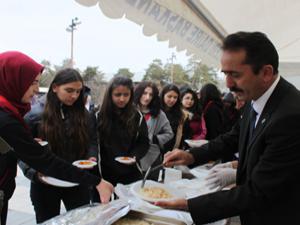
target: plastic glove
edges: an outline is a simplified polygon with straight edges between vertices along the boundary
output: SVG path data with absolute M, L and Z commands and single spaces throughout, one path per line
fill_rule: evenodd
M 231 168 L 213 168 L 208 175 L 208 176 L 206 179 L 208 188 L 210 189 L 214 189 L 217 188 L 217 190 L 220 190 L 225 187 L 231 184 L 234 184 L 236 180 L 236 171 L 238 170 Z
M 216 169 L 225 168 L 233 168 L 232 162 L 228 162 L 226 163 L 218 164 L 213 167 L 212 170 Z

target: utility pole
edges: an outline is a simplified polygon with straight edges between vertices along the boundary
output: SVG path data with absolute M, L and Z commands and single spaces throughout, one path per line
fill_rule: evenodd
M 173 52 L 170 59 L 171 59 L 171 82 L 174 83 L 174 68 L 173 70 L 174 59 L 176 59 L 175 53 Z
M 194 75 L 193 79 L 194 78 L 192 82 L 192 86 L 195 88 L 196 86 L 199 90 L 201 85 L 201 80 L 200 65 L 201 61 L 196 59 L 193 59 L 193 65 Z M 198 74 L 199 72 L 199 79 L 197 79 L 197 74 L 198 76 L 197 72 Z
M 74 30 L 76 30 L 77 26 L 82 23 L 78 20 L 78 18 L 76 17 L 72 19 L 71 23 L 66 29 L 67 32 L 71 32 L 71 50 L 70 63 L 70 67 L 72 68 L 74 64 L 73 52 L 74 36 Z

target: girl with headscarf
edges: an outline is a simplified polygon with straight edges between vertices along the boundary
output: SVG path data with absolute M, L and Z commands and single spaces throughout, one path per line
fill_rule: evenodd
M 8 202 L 14 192 L 17 160 L 20 159 L 32 167 L 46 175 L 84 185 L 92 185 L 96 187 L 103 202 L 108 202 L 114 187 L 103 179 L 92 175 L 85 171 L 79 169 L 59 159 L 52 153 L 44 148 L 37 142 L 33 139 L 27 126 L 24 121 L 23 117 L 30 109 L 30 103 L 32 98 L 38 91 L 40 77 L 43 70 L 43 66 L 39 64 L 29 57 L 19 52 L 11 51 L 0 54 L 0 135 L 7 144 L 11 146 L 13 150 L 0 155 L 0 189 L 4 191 L 4 206 L 1 213 L 1 224 L 5 225 L 7 212 Z

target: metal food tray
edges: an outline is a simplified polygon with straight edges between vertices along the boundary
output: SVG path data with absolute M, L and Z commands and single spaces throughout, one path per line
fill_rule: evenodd
M 141 219 L 151 223 L 154 225 L 188 225 L 182 221 L 176 219 L 159 216 L 149 214 L 137 211 L 132 210 L 124 217 L 126 218 Z

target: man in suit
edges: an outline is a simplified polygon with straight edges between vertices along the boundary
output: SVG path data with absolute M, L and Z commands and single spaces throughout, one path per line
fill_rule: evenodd
M 278 54 L 272 43 L 262 32 L 239 32 L 230 35 L 223 41 L 223 52 L 221 60 L 222 70 L 225 75 L 228 88 L 235 93 L 241 99 L 249 101 L 241 118 L 230 132 L 220 136 L 199 148 L 193 148 L 188 152 L 176 149 L 166 154 L 164 160 L 165 166 L 182 165 L 197 165 L 232 154 L 238 148 L 240 157 L 237 172 L 236 187 L 230 190 L 217 192 L 186 200 L 182 199 L 166 202 L 156 202 L 156 205 L 171 208 L 179 208 L 189 210 L 194 221 L 197 225 L 214 221 L 224 218 L 240 215 L 242 224 L 249 225 L 272 225 L 276 224 L 289 225 L 300 224 L 300 181 L 300 92 L 292 85 L 278 75 Z

